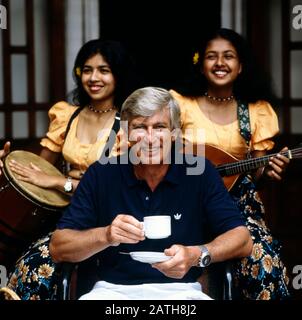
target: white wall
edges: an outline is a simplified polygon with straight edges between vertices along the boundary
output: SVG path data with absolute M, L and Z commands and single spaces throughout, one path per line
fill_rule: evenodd
M 246 19 L 245 0 L 221 0 L 221 25 L 223 28 L 227 28 L 232 29 L 234 30 L 240 34 L 245 35 L 246 31 L 245 24 Z

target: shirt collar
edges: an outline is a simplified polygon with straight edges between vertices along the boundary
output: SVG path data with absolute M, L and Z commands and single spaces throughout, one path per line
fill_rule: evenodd
M 162 182 L 167 182 L 173 184 L 178 184 L 180 183 L 181 175 L 181 165 L 175 164 L 175 153 L 172 148 L 171 157 L 171 164 L 170 164 L 167 172 Z M 128 159 L 128 164 L 120 164 L 120 169 L 121 167 L 122 174 L 126 182 L 129 187 L 133 187 L 140 184 L 141 180 L 137 179 L 134 173 L 134 167 L 132 163 L 131 165 L 129 158 Z

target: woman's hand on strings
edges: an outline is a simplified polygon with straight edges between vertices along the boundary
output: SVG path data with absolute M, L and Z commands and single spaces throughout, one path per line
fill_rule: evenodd
M 270 158 L 269 163 L 269 165 L 265 168 L 264 173 L 266 176 L 273 180 L 277 180 L 280 181 L 290 161 L 289 158 L 281 154 L 283 152 L 289 151 L 287 147 L 285 147 L 275 156 Z

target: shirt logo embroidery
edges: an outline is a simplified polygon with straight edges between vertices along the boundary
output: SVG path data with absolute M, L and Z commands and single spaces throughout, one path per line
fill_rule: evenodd
M 176 213 L 174 216 L 175 221 L 176 220 L 180 220 L 182 215 L 183 214 Z

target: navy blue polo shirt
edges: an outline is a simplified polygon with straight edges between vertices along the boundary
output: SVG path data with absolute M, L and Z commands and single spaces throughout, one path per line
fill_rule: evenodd
M 102 165 L 97 162 L 91 165 L 81 180 L 68 208 L 57 225 L 60 230 L 65 228 L 81 230 L 109 225 L 118 214 L 128 214 L 143 222 L 143 216 L 152 215 L 170 215 L 172 224 L 172 235 L 165 239 L 147 239 L 136 244 L 122 244 L 116 247 L 110 247 L 97 254 L 100 260 L 99 273 L 102 280 L 117 284 L 130 284 L 176 282 L 195 282 L 202 272 L 202 268 L 192 267 L 183 279 L 174 279 L 167 277 L 147 264 L 132 260 L 131 256 L 119 254 L 119 251 L 129 252 L 134 251 L 162 251 L 176 243 L 187 246 L 202 244 L 222 233 L 238 226 L 244 225 L 244 221 L 215 169 L 208 160 L 202 159 L 205 163 L 205 171 L 199 175 L 187 175 L 188 164 L 171 164 L 165 176 L 153 193 L 144 180 L 139 180 L 134 176 L 133 164 L 110 164 Z

